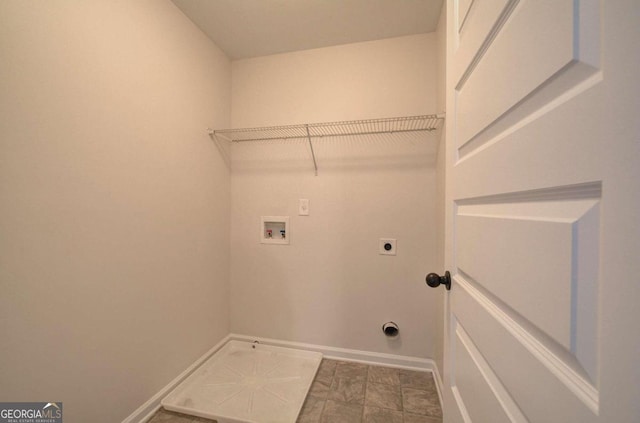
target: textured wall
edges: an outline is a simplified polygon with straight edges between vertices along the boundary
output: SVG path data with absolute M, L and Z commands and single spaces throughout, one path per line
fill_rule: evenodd
M 228 126 L 229 120 L 231 65 L 224 55 L 170 2 L 157 0 L 88 2 L 58 0 L 54 2 L 4 1 L 0 3 L 0 328 L 0 397 L 4 401 L 64 401 L 65 421 L 109 423 L 122 420 L 228 333 L 229 173 L 216 148 L 204 131 L 207 126 Z
M 434 325 L 433 308 L 439 295 L 424 284 L 424 274 L 436 266 L 435 163 L 437 138 L 425 133 L 420 139 L 406 139 L 398 136 L 326 139 L 314 142 L 320 175 L 314 177 L 308 145 L 295 141 L 234 145 L 232 185 L 232 247 L 231 332 L 346 348 L 432 358 L 439 326 Z M 233 62 L 232 123 L 237 127 L 414 115 L 435 112 L 436 96 L 435 33 L 244 60 Z M 285 247 L 259 244 L 259 220 L 261 215 L 287 215 L 291 217 L 291 244 Z M 398 238 L 398 255 L 394 257 L 378 255 L 378 238 Z M 393 341 L 383 336 L 380 326 L 390 319 L 399 324 L 402 334 Z M 311 216 L 297 216 L 298 198 L 310 199 Z

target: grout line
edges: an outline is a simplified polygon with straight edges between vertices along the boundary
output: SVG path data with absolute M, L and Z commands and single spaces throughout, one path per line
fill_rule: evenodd
M 322 420 L 326 405 L 326 403 L 328 399 L 326 398 L 322 401 L 322 405 L 321 412 L 320 414 L 318 423 L 320 423 Z M 328 395 L 327 396 L 328 398 Z
M 405 412 L 404 407 L 404 397 L 402 383 L 400 380 L 400 375 L 398 371 L 399 385 L 401 400 L 401 404 L 403 420 L 404 422 L 404 416 Z
M 326 396 L 324 399 L 323 404 L 322 410 L 320 416 L 320 420 L 318 421 L 322 422 L 326 408 L 327 403 L 329 399 L 329 395 L 331 391 L 331 387 L 333 384 L 335 378 L 335 374 L 337 369 L 337 362 L 336 365 L 332 373 L 331 380 L 329 381 L 329 385 Z
M 326 397 L 323 400 L 322 409 L 320 415 L 319 422 L 321 422 L 323 418 L 327 403 L 330 391 L 334 381 L 335 375 L 337 368 L 337 363 L 336 359 L 331 361 L 336 361 L 336 365 L 332 373 L 331 379 L 329 383 L 329 386 Z M 322 361 L 321 364 L 322 366 Z
M 362 409 L 361 418 L 361 422 L 364 422 L 364 412 L 366 404 L 366 395 L 369 384 L 369 373 L 371 366 L 372 365 L 367 365 L 367 369 L 365 379 L 364 388 L 364 395 Z

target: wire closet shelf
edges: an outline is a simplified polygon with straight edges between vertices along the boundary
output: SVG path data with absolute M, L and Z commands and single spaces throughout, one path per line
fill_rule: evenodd
M 213 130 L 209 129 L 210 135 L 221 136 L 230 142 L 241 142 L 307 138 L 317 138 L 334 136 L 364 135 L 424 131 L 435 131 L 445 116 L 441 115 L 422 115 L 417 116 L 373 119 L 346 121 L 266 127 L 231 129 Z
M 314 164 L 315 172 L 317 176 L 317 164 L 313 147 L 312 139 L 326 137 L 349 136 L 384 134 L 416 132 L 431 132 L 437 129 L 444 118 L 443 114 L 359 120 L 278 126 L 216 130 L 208 129 L 209 134 L 215 139 L 221 139 L 231 142 L 242 142 L 299 139 L 304 139 L 308 140 Z

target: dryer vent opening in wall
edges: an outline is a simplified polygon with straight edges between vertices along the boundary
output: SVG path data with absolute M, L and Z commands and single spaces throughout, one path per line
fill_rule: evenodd
M 384 324 L 383 323 L 382 329 L 384 334 L 389 337 L 396 337 L 399 333 L 399 327 L 393 322 L 388 322 Z

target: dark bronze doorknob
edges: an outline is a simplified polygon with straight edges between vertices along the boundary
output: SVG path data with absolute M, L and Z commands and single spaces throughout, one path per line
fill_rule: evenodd
M 435 288 L 442 284 L 446 287 L 447 291 L 451 289 L 451 281 L 450 272 L 446 271 L 443 277 L 435 273 L 429 273 L 426 277 L 426 283 L 431 287 Z

